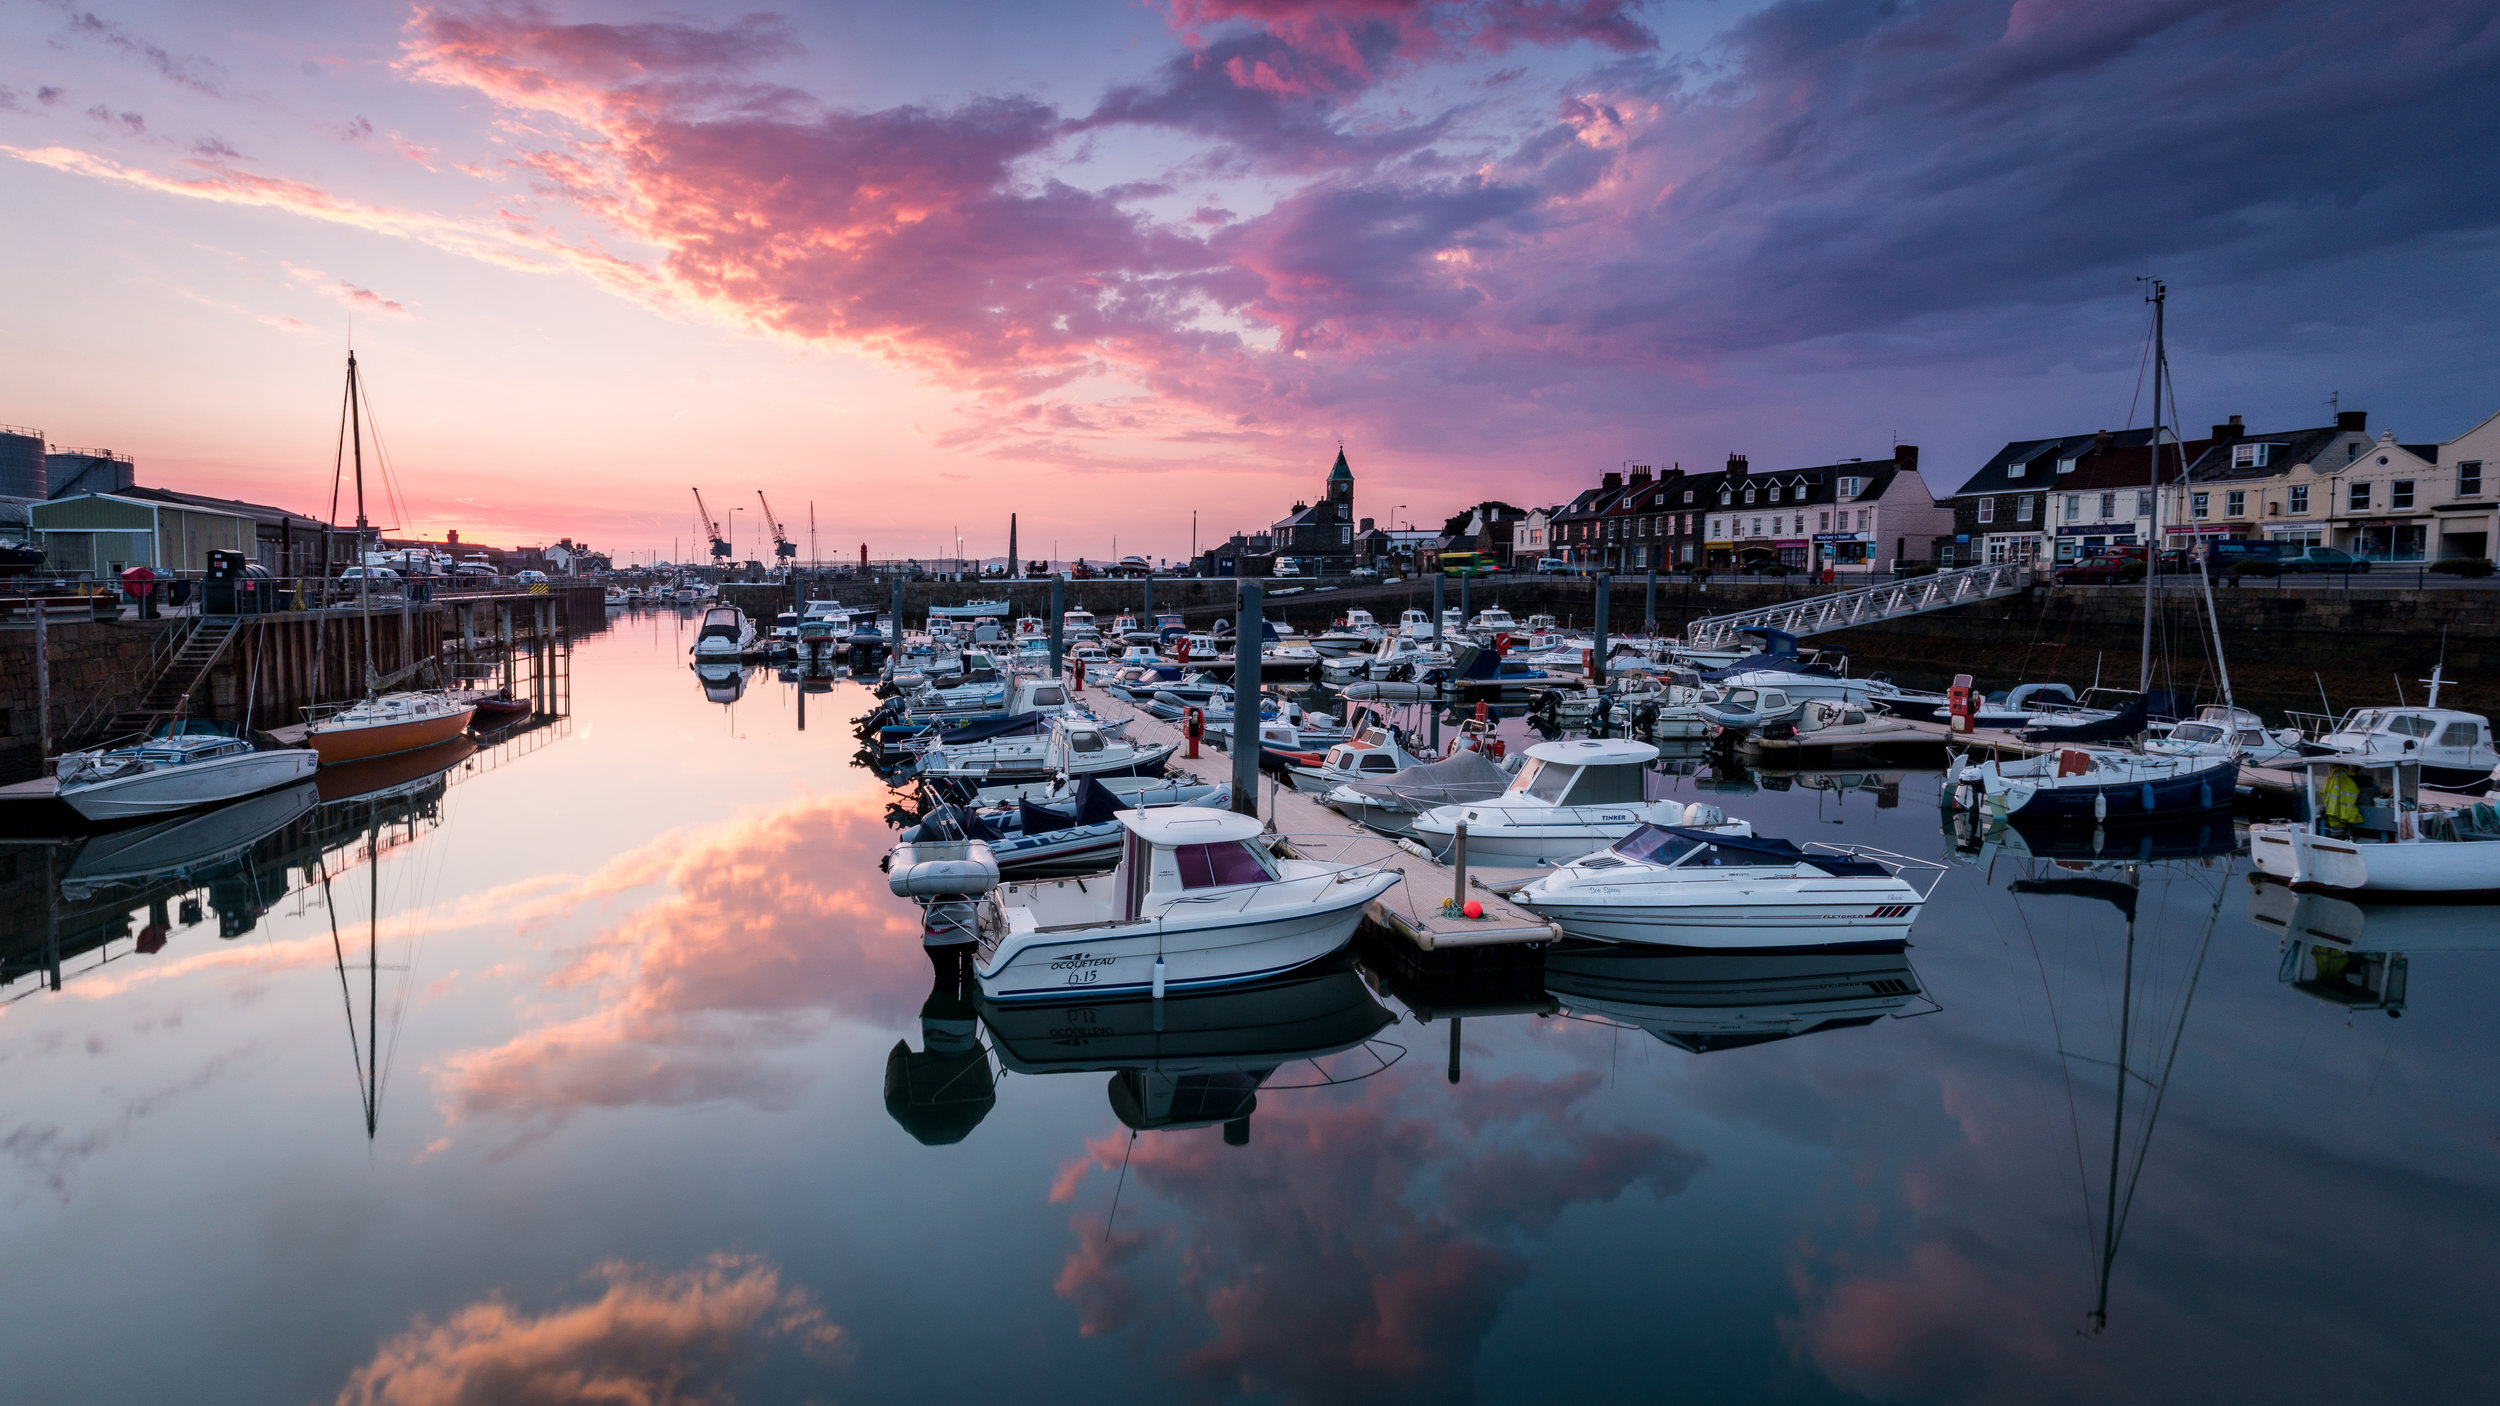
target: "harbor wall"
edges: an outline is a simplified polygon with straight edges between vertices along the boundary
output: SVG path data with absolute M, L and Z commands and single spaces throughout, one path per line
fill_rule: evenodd
M 190 696 L 189 713 L 264 729 L 299 722 L 307 705 L 351 699 L 363 691 L 364 625 L 360 612 L 341 609 L 251 615 Z M 373 612 L 374 666 L 386 676 L 423 660 L 496 664 L 503 675 L 542 692 L 551 672 L 541 651 L 550 644 L 607 628 L 602 590 L 560 589 L 544 595 L 462 596 L 417 603 L 392 603 Z M 115 716 L 139 706 L 156 685 L 171 635 L 191 628 L 190 616 L 161 619 L 48 624 L 46 634 L 53 753 L 102 740 Z M 33 628 L 0 628 L 0 785 L 30 779 L 45 771 Z

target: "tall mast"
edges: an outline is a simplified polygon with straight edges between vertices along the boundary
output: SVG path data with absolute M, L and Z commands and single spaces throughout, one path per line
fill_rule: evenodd
M 348 359 L 349 405 L 357 506 L 356 533 L 360 609 L 363 625 L 365 691 L 368 698 L 374 697 L 377 674 L 374 657 L 370 591 L 371 571 L 364 549 L 367 521 L 361 455 L 360 385 L 355 355 L 351 349 Z
M 2153 627 L 2159 554 L 2161 549 L 2161 502 L 2160 463 L 2163 438 L 2163 392 L 2166 369 L 2166 349 L 2164 344 L 2166 285 L 2156 278 L 2149 299 L 2154 307 L 2155 321 L 2154 336 L 2152 466 L 2149 479 L 2153 509 L 2148 531 L 2144 608 L 2138 691 L 2150 693 Z

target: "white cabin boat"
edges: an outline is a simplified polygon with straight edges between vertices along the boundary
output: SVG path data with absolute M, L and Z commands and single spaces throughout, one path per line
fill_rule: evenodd
M 304 781 L 320 768 L 320 756 L 308 747 L 259 750 L 226 725 L 199 719 L 179 719 L 160 725 L 152 735 L 131 745 L 63 754 L 56 763 L 57 797 L 91 821 L 117 820 L 170 813 L 229 802 Z
M 2407 755 L 2357 753 L 2306 760 L 2307 821 L 2250 825 L 2248 833 L 2252 863 L 2261 875 L 2285 882 L 2300 891 L 2388 899 L 2500 899 L 2500 814 L 2489 801 L 2449 810 L 2426 810 L 2420 805 L 2421 763 Z
M 1198 806 L 1122 811 L 1123 851 L 1119 868 L 1109 877 L 1003 886 L 979 912 L 975 973 L 985 999 L 1000 1003 L 1218 988 L 1274 977 L 1328 957 L 1347 946 L 1368 904 L 1399 882 L 1394 871 L 1276 858 L 1261 841 L 1258 819 Z
M 1359 781 L 1384 781 L 1402 770 L 1421 764 L 1420 760 L 1407 751 L 1391 729 L 1374 723 L 1365 727 L 1349 738 L 1330 747 L 1323 760 L 1316 766 L 1293 765 L 1287 768 L 1294 788 L 1303 794 L 1322 795 L 1343 784 Z
M 742 658 L 755 651 L 757 638 L 754 621 L 735 605 L 716 605 L 704 611 L 692 652 L 698 658 Z
M 2351 712 L 2315 743 L 2315 749 L 2346 756 L 2411 756 L 2420 763 L 2422 781 L 2441 787 L 2468 787 L 2491 775 L 2500 758 L 2495 752 L 2490 724 L 2484 716 L 2435 706 L 2438 689 L 2432 688 L 2432 705 L 2367 708 Z
M 1644 824 L 1676 824 L 1686 808 L 1671 800 L 1645 800 L 1647 769 L 1659 749 L 1645 742 L 1605 739 L 1575 739 L 1539 743 L 1527 750 L 1525 763 L 1503 795 L 1486 802 L 1438 807 L 1417 817 L 1408 833 L 1440 854 L 1450 852 L 1461 825 L 1465 826 L 1470 861 L 1496 865 L 1530 865 L 1572 859 L 1623 838 Z

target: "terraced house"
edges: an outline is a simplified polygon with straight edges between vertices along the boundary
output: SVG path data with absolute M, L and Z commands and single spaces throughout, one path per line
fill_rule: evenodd
M 1934 560 L 1944 567 L 2028 561 L 2043 565 L 2076 558 L 2104 546 L 2139 545 L 2153 541 L 2160 498 L 2153 474 L 2150 428 L 2119 431 L 2098 431 L 2007 442 L 1946 501 L 1953 515 L 1949 534 L 1941 531 L 1934 542 Z M 2183 466 L 2208 448 L 2210 440 L 2178 441 L 2172 436 L 2161 447 L 2161 483 L 2174 482 Z
M 2440 464 L 2446 447 L 2435 443 L 2399 444 L 2391 430 L 2371 436 L 2365 411 L 2339 412 L 2334 425 L 2267 433 L 2244 433 L 2237 418 L 2220 427 L 2181 481 L 2167 486 L 2163 533 L 2170 546 L 2219 537 L 2275 541 L 2292 550 L 2319 545 L 2335 547 L 2374 561 L 2399 563 L 2488 554 L 2492 498 L 2483 490 L 2479 465 L 2464 476 Z

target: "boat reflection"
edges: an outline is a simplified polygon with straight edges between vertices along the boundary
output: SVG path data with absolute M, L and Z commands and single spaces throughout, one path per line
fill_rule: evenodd
M 996 1102 L 995 1083 L 972 998 L 975 988 L 969 944 L 926 949 L 934 967 L 932 992 L 921 1009 L 922 1049 L 916 1052 L 900 1039 L 888 1054 L 883 1098 L 889 1115 L 919 1143 L 934 1146 L 961 1142 L 987 1115 Z
M 2282 884 L 2252 880 L 2248 916 L 2256 925 L 2278 934 L 2282 941 L 2278 980 L 2307 996 L 2353 1011 L 2379 1010 L 2399 1019 L 2406 1003 L 2412 955 L 2423 952 L 2500 951 L 2500 905 L 2361 904 L 2329 895 L 2296 893 Z
M 320 801 L 320 782 L 310 778 L 296 785 L 241 800 L 214 809 L 183 814 L 145 826 L 92 836 L 77 845 L 60 880 L 61 897 L 81 901 L 114 886 L 140 886 L 158 880 L 181 885 L 206 883 L 214 887 L 217 873 L 240 861 L 264 839 L 302 817 Z
M 1378 1002 L 1347 960 L 1340 959 L 1289 978 L 1212 993 L 1068 1003 L 1037 1002 L 978 1006 L 1003 1068 L 1022 1074 L 1111 1072 L 1108 1096 L 1114 1115 L 1134 1131 L 1221 1126 L 1227 1143 L 1244 1144 L 1261 1090 L 1350 1082 L 1384 1070 L 1405 1052 L 1394 1045 L 1374 1049 L 1373 1037 L 1397 1018 Z M 1331 1071 L 1317 1061 L 1360 1047 L 1367 1053 L 1350 1069 Z M 1314 1071 L 1289 1085 L 1272 1084 L 1280 1068 L 1308 1060 Z
M 727 705 L 739 701 L 744 694 L 749 670 L 744 665 L 733 662 L 710 661 L 692 666 L 707 701 Z
M 1953 812 L 1945 816 L 1954 858 L 1982 866 L 1997 857 L 2046 860 L 2066 865 L 2125 865 L 2170 860 L 2215 858 L 2239 853 L 2243 843 L 2229 815 L 2219 814 L 2116 827 L 1998 820 L 1984 823 L 1968 812 Z
M 1545 988 L 1567 1013 L 1639 1028 L 1666 1043 L 1699 1054 L 1768 1043 L 1814 1033 L 1863 1026 L 1895 1014 L 1924 993 L 1905 949 L 1776 953 L 1670 951 L 1610 944 L 1566 942 L 1548 950 L 1545 961 Z

